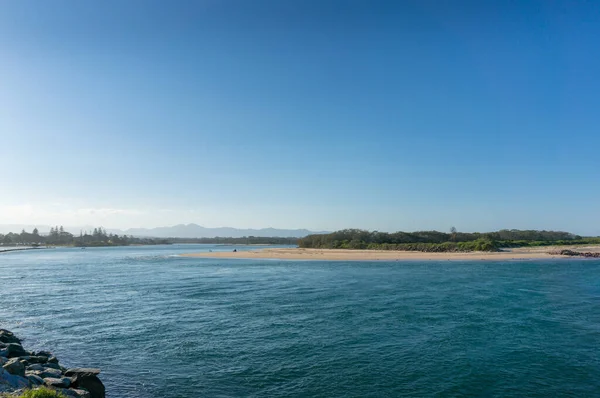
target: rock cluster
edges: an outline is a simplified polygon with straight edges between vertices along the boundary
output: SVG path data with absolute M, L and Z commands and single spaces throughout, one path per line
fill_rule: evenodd
M 41 386 L 57 390 L 67 397 L 80 398 L 105 398 L 105 387 L 97 376 L 100 372 L 100 369 L 84 368 L 76 368 L 68 369 L 61 366 L 57 358 L 49 352 L 43 351 L 33 352 L 27 351 L 22 347 L 21 342 L 12 332 L 0 328 L 0 392 L 15 391 L 27 389 L 34 389 Z
M 600 252 L 579 252 L 567 249 L 557 251 L 549 253 L 552 254 L 559 255 L 572 256 L 576 256 L 592 258 L 600 258 Z

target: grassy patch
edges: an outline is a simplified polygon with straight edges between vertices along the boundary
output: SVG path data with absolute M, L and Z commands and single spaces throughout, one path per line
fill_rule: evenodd
M 38 389 L 25 391 L 19 398 L 66 398 L 65 396 L 57 391 L 43 387 Z M 11 397 L 9 394 L 5 397 Z

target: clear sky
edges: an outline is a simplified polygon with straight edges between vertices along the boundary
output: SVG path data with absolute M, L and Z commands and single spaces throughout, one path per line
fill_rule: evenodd
M 0 223 L 94 225 L 117 228 L 158 226 L 192 222 L 207 226 L 303 228 L 322 230 L 355 227 L 385 231 L 458 228 L 465 231 L 510 228 L 562 229 L 582 234 L 600 234 L 600 3 L 595 1 L 341 1 L 311 0 L 103 1 L 0 1 Z

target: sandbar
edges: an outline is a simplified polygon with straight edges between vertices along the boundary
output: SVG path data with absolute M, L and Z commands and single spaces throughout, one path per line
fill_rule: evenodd
M 205 252 L 184 254 L 181 256 L 190 257 L 243 259 L 268 259 L 346 261 L 373 261 L 382 260 L 386 261 L 417 260 L 443 261 L 448 260 L 489 260 L 493 261 L 502 260 L 517 260 L 565 258 L 569 257 L 548 253 L 562 249 L 570 249 L 580 251 L 600 251 L 600 244 L 590 246 L 552 246 L 529 248 L 519 248 L 507 249 L 497 252 L 453 252 L 435 253 L 407 251 L 365 250 L 331 249 L 279 248 L 268 248 L 259 250 L 216 252 Z

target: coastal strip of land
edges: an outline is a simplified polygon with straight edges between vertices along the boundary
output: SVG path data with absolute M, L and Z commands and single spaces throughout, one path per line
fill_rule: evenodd
M 379 250 L 326 249 L 288 248 L 271 248 L 247 251 L 207 252 L 185 254 L 181 256 L 190 257 L 244 259 L 275 259 L 298 260 L 347 261 L 373 261 L 382 260 L 386 261 L 419 260 L 441 261 L 450 260 L 489 260 L 493 261 L 502 260 L 516 260 L 566 258 L 564 255 L 559 254 L 560 250 L 573 250 L 591 252 L 600 252 L 600 244 L 582 247 L 572 246 L 559 246 L 527 248 L 515 248 L 494 252 L 442 252 L 438 253 L 409 251 Z
M 4 249 L 0 248 L 0 253 L 11 252 L 17 251 L 36 250 L 46 249 L 48 247 L 27 247 L 23 248 L 14 248 Z

